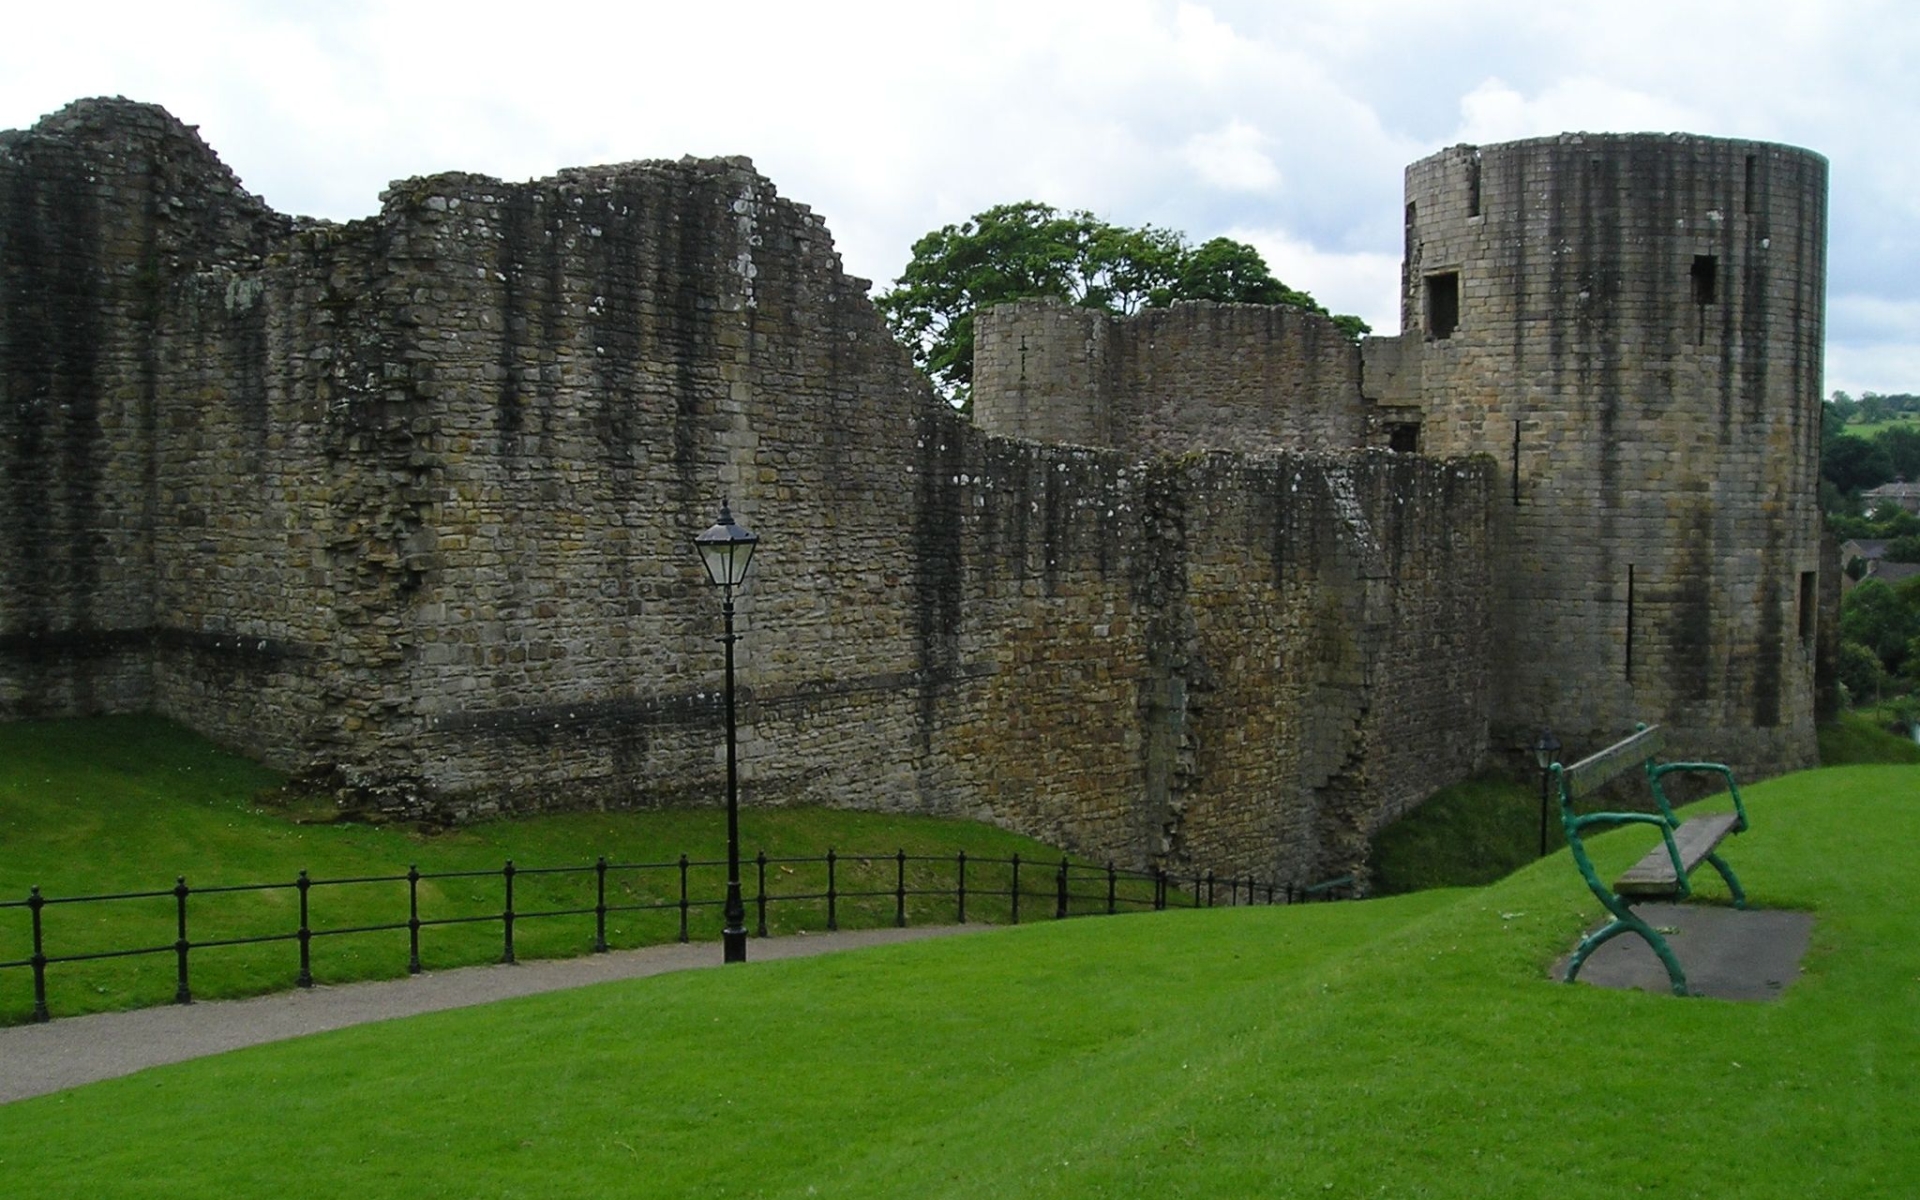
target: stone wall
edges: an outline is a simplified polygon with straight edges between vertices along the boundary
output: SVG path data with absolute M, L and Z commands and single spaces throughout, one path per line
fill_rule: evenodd
M 442 814 L 713 800 L 720 796 L 719 605 L 688 543 L 725 497 L 764 541 L 740 603 L 743 764 L 749 804 L 808 802 L 981 817 L 1125 862 L 1246 870 L 1298 881 L 1361 866 L 1366 832 L 1481 759 L 1490 694 L 1488 466 L 1375 455 L 1155 459 L 989 437 L 938 403 L 840 264 L 822 222 L 737 159 L 625 164 L 518 184 L 456 173 L 396 183 L 375 216 L 343 226 L 278 218 L 245 194 L 193 134 L 149 106 L 87 101 L 1 143 L 6 485 L 0 511 L 0 714 L 155 708 L 284 767 L 330 773 L 346 793 L 397 812 Z M 1172 313 L 1167 336 L 1214 341 L 1225 364 L 1249 328 L 1306 346 L 1291 315 L 1199 308 Z M 1220 412 L 1272 398 L 1221 381 Z M 1343 342 L 1326 370 L 1351 372 L 1354 350 Z
M 1182 453 L 1201 448 L 1255 453 L 1282 448 L 1344 449 L 1374 444 L 1369 405 L 1361 399 L 1359 346 L 1324 315 L 1293 307 L 1183 302 L 1122 318 L 1048 299 L 999 305 L 976 315 L 973 414 L 981 428 L 1006 436 L 1122 449 L 1135 454 Z
M 196 136 L 156 107 L 120 103 L 73 105 L 28 133 L 0 133 L 0 462 L 0 580 L 0 660 L 0 713 L 120 710 L 153 702 L 151 645 L 156 635 L 157 572 L 172 568 L 153 536 L 162 492 L 155 475 L 163 426 L 156 326 L 171 286 L 206 262 L 249 262 L 290 225 L 244 192 Z M 176 628 L 169 642 L 191 641 L 198 631 Z

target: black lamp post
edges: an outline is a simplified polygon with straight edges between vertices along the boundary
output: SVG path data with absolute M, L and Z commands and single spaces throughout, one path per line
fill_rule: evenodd
M 1540 771 L 1540 799 L 1539 856 L 1543 858 L 1547 850 L 1547 837 L 1551 768 L 1562 745 L 1549 729 L 1543 729 L 1533 748 L 1536 763 Z
M 735 522 L 724 499 L 716 524 L 693 538 L 712 584 L 723 589 L 725 664 L 724 702 L 727 749 L 727 826 L 728 878 L 723 936 L 723 962 L 745 962 L 746 956 L 745 910 L 741 893 L 739 863 L 736 716 L 734 676 L 734 590 L 743 585 L 759 537 Z

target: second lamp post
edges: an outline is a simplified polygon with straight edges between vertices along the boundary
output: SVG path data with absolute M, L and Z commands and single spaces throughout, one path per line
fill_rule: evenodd
M 735 522 L 724 499 L 717 522 L 693 539 L 712 584 L 723 589 L 725 665 L 724 700 L 727 753 L 727 835 L 728 879 L 724 913 L 723 962 L 745 962 L 746 956 L 745 912 L 740 883 L 738 821 L 738 788 L 734 653 L 734 592 L 744 581 L 759 537 Z

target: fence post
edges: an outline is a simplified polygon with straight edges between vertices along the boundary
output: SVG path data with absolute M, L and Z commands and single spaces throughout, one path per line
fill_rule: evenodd
M 1110 859 L 1107 868 L 1107 915 L 1113 915 L 1116 911 L 1116 872 L 1114 862 Z
M 687 855 L 683 853 L 679 858 L 679 906 L 680 918 L 679 941 L 685 943 L 689 941 L 689 930 L 688 921 L 689 911 L 688 888 L 688 875 L 689 861 Z
M 184 876 L 178 876 L 174 892 L 176 900 L 177 936 L 175 947 L 177 962 L 177 988 L 174 1002 L 178 1004 L 192 1004 L 189 985 L 188 960 L 190 945 L 187 935 L 187 898 L 189 890 Z
M 596 873 L 596 931 L 593 949 L 596 953 L 608 952 L 609 947 L 606 936 L 606 880 L 608 865 L 607 858 L 603 855 L 598 857 L 595 865 Z
M 514 907 L 514 883 L 515 869 L 512 859 L 507 859 L 503 868 L 505 906 L 503 912 L 503 928 L 504 942 L 502 964 L 512 964 L 516 963 L 513 933 L 515 916 Z
M 767 916 L 768 902 L 766 880 L 766 869 L 768 861 L 766 852 L 762 848 L 757 855 L 757 892 L 756 901 L 758 917 L 757 937 L 764 938 L 768 936 Z
M 1212 908 L 1215 904 L 1215 878 L 1214 873 L 1210 868 L 1206 874 L 1207 907 Z
M 957 854 L 957 923 L 962 924 L 966 923 L 966 854 L 963 848 Z
M 408 974 L 419 974 L 423 970 L 420 953 L 420 927 L 418 896 L 418 884 L 421 877 L 416 864 L 410 864 L 407 877 L 409 889 L 409 932 L 410 936 Z
M 1068 914 L 1069 897 L 1068 892 L 1068 883 L 1069 861 L 1064 855 L 1058 867 L 1056 881 L 1056 919 L 1064 919 Z
M 837 931 L 837 877 L 836 868 L 837 858 L 834 849 L 830 846 L 826 853 L 827 877 L 827 925 L 829 931 Z
M 32 929 L 32 952 L 31 963 L 33 975 L 34 998 L 33 1021 L 42 1023 L 50 1021 L 50 1014 L 47 1002 L 45 969 L 46 963 L 43 940 L 42 910 L 46 902 L 37 886 L 32 886 L 28 900 Z
M 1010 918 L 1013 925 L 1019 925 L 1019 909 L 1020 893 L 1019 880 L 1020 858 L 1016 851 L 1011 857 Z
M 310 961 L 310 948 L 311 934 L 309 914 L 309 894 L 311 883 L 308 871 L 303 869 L 298 873 L 296 884 L 299 895 L 299 926 L 297 934 L 299 951 L 299 966 L 296 984 L 302 988 L 311 988 L 314 984 Z
M 906 913 L 906 887 L 905 882 L 906 854 L 903 848 L 898 848 L 896 855 L 896 927 L 904 928 L 907 922 Z

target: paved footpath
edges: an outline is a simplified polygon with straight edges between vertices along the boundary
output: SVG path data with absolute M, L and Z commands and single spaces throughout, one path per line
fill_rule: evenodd
M 456 969 L 392 980 L 317 987 L 240 1000 L 202 1002 L 61 1019 L 49 1023 L 0 1028 L 0 1104 L 128 1074 L 149 1067 L 349 1026 L 609 981 L 721 965 L 719 943 L 673 944 L 575 958 Z M 847 931 L 750 940 L 749 962 L 785 959 L 981 930 L 987 926 L 935 926 L 918 928 Z

